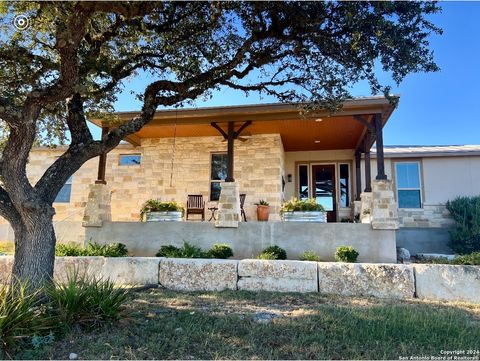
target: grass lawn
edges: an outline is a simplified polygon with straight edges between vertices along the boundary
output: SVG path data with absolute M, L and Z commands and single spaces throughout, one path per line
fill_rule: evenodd
M 309 294 L 284 294 L 260 292 L 184 293 L 155 289 L 135 293 L 125 309 L 125 318 L 117 323 L 92 331 L 74 330 L 64 338 L 36 349 L 26 350 L 16 355 L 17 358 L 56 359 L 68 359 L 70 353 L 77 353 L 80 359 L 307 359 L 397 359 L 401 356 L 441 356 L 441 350 L 480 350 L 480 305 L 430 303 L 419 301 L 390 301 L 366 298 L 347 298 Z M 259 313 L 274 318 L 264 323 L 258 321 Z

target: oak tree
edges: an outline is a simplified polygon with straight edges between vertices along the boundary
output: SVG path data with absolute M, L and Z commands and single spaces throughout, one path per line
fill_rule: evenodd
M 52 205 L 63 184 L 88 160 L 112 149 L 126 136 L 137 131 L 152 119 L 157 108 L 176 106 L 212 95 L 213 91 L 222 87 L 272 95 L 284 102 L 308 102 L 314 106 L 334 108 L 349 95 L 350 86 L 362 80 L 369 83 L 372 93 L 389 94 L 389 86 L 378 81 L 378 71 L 386 71 L 397 84 L 409 73 L 438 71 L 429 45 L 429 35 L 442 32 L 428 18 L 440 8 L 431 2 L 208 2 L 4 2 L 0 6 L 0 133 L 3 137 L 0 147 L 0 215 L 11 224 L 15 237 L 15 255 L 13 275 L 21 279 L 27 279 L 36 287 L 53 277 L 55 234 L 52 221 L 55 211 Z M 87 125 L 87 117 L 92 114 L 112 114 L 114 102 L 127 80 L 137 76 L 149 78 L 149 84 L 135 94 L 143 103 L 138 115 L 110 131 L 99 140 L 94 139 Z M 35 144 L 66 143 L 69 147 L 45 172 L 35 184 L 29 181 L 26 170 L 30 151 Z M 29 21 L 27 27 L 15 17 L 20 15 Z

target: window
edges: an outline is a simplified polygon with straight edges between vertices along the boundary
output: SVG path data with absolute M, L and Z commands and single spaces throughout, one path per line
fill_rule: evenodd
M 123 166 L 126 165 L 140 165 L 141 163 L 141 155 L 139 154 L 128 154 L 124 155 L 120 155 L 120 158 L 119 165 Z
M 70 202 L 71 192 L 72 182 L 72 178 L 71 176 L 63 186 L 57 195 L 55 202 L 60 203 L 68 203 Z
M 339 186 L 340 192 L 340 207 L 344 208 L 349 207 L 350 201 L 350 188 L 349 169 L 349 165 L 347 164 L 340 164 L 339 166 L 340 180 L 339 178 L 340 188 Z
M 421 199 L 420 176 L 420 168 L 418 162 L 403 162 L 399 163 L 396 163 L 396 175 L 397 195 L 399 208 L 421 208 Z
M 210 201 L 218 201 L 220 196 L 221 185 L 221 181 L 224 181 L 227 175 L 227 154 L 223 153 L 215 153 L 211 155 L 211 165 L 210 188 Z
M 308 175 L 308 165 L 299 165 L 298 169 L 299 173 L 299 178 L 298 176 L 299 181 L 298 184 L 299 188 L 298 191 L 299 199 L 307 199 L 309 198 Z

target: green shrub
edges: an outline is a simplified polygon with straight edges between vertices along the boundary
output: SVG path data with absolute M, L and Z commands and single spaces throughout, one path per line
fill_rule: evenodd
M 447 202 L 446 206 L 456 224 L 456 228 L 451 233 L 451 237 L 450 246 L 454 252 L 461 254 L 467 254 L 473 252 L 480 251 L 480 196 L 473 197 L 458 197 L 452 201 Z
M 272 246 L 265 248 L 259 256 L 259 259 L 268 259 L 283 260 L 287 259 L 287 254 L 285 250 L 278 246 Z M 272 257 L 274 258 L 269 258 Z
M 159 257 L 180 258 L 210 258 L 208 252 L 204 252 L 201 248 L 195 246 L 185 241 L 184 241 L 183 245 L 180 249 L 172 245 L 162 246 L 155 256 Z
M 230 257 L 233 257 L 233 253 L 232 249 L 229 245 L 223 244 L 214 244 L 210 250 L 208 252 L 208 256 L 211 258 L 222 259 L 226 259 Z
M 85 253 L 85 249 L 75 244 L 57 244 L 55 250 L 55 255 L 58 256 L 82 256 L 86 255 Z
M 318 255 L 311 251 L 306 251 L 300 256 L 300 260 L 305 261 L 313 261 L 318 262 L 320 261 L 320 257 Z
M 480 265 L 480 252 L 473 252 L 473 253 L 465 255 L 459 255 L 450 260 L 444 257 L 438 258 L 433 259 L 431 263 L 440 264 L 465 265 Z
M 179 248 L 172 245 L 164 245 L 166 246 L 161 246 L 159 251 L 156 253 L 156 257 L 160 257 L 177 258 L 181 258 L 181 251 Z
M 93 327 L 103 322 L 118 319 L 120 315 L 122 306 L 128 298 L 129 292 L 126 288 L 117 287 L 109 280 L 100 279 L 77 274 L 79 272 L 75 271 L 67 275 L 66 281 L 62 282 L 56 282 L 46 287 L 46 293 L 50 300 L 52 308 L 55 312 L 60 326 L 70 329 L 72 325 L 76 324 L 88 327 Z
M 46 313 L 47 308 L 40 305 L 40 291 L 34 291 L 28 290 L 28 285 L 17 282 L 11 288 L 6 285 L 0 285 L 0 348 L 4 353 L 9 351 L 18 347 L 21 342 L 35 336 L 40 336 L 48 334 L 55 324 L 53 317 Z
M 120 243 L 114 243 L 103 245 L 96 243 L 89 243 L 86 248 L 83 248 L 78 245 L 72 244 L 56 244 L 55 256 L 93 256 L 116 257 L 124 257 L 128 255 L 128 249 L 124 244 Z
M 339 246 L 341 247 L 337 247 L 335 254 L 335 260 L 338 262 L 347 262 L 352 263 L 356 262 L 359 253 L 350 246 Z
M 163 202 L 157 199 L 148 199 L 143 205 L 140 211 L 140 218 L 143 222 L 144 217 L 147 213 L 152 212 L 181 211 L 184 215 L 184 208 L 177 203 L 173 201 L 169 202 Z
M 305 200 L 301 200 L 297 198 L 292 198 L 291 200 L 283 203 L 280 212 L 282 214 L 286 212 L 297 211 L 325 211 L 324 207 L 316 202 L 314 198 L 307 199 Z

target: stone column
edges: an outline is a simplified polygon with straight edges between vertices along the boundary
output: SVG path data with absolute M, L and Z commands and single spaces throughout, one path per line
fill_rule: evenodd
M 105 184 L 97 183 L 89 185 L 89 191 L 88 200 L 84 212 L 83 223 L 81 224 L 85 227 L 101 227 L 104 220 L 105 221 L 111 221 L 111 194 L 110 187 Z
M 234 182 L 225 182 L 221 184 L 221 192 L 218 205 L 218 215 L 215 224 L 216 227 L 233 228 L 238 228 L 238 224 L 240 220 L 240 208 L 239 191 L 239 187 L 238 183 Z
M 398 208 L 395 199 L 391 180 L 372 180 L 372 229 L 399 229 L 398 212 Z
M 372 215 L 372 193 L 370 192 L 362 192 L 361 195 L 360 216 L 360 223 L 371 223 Z

